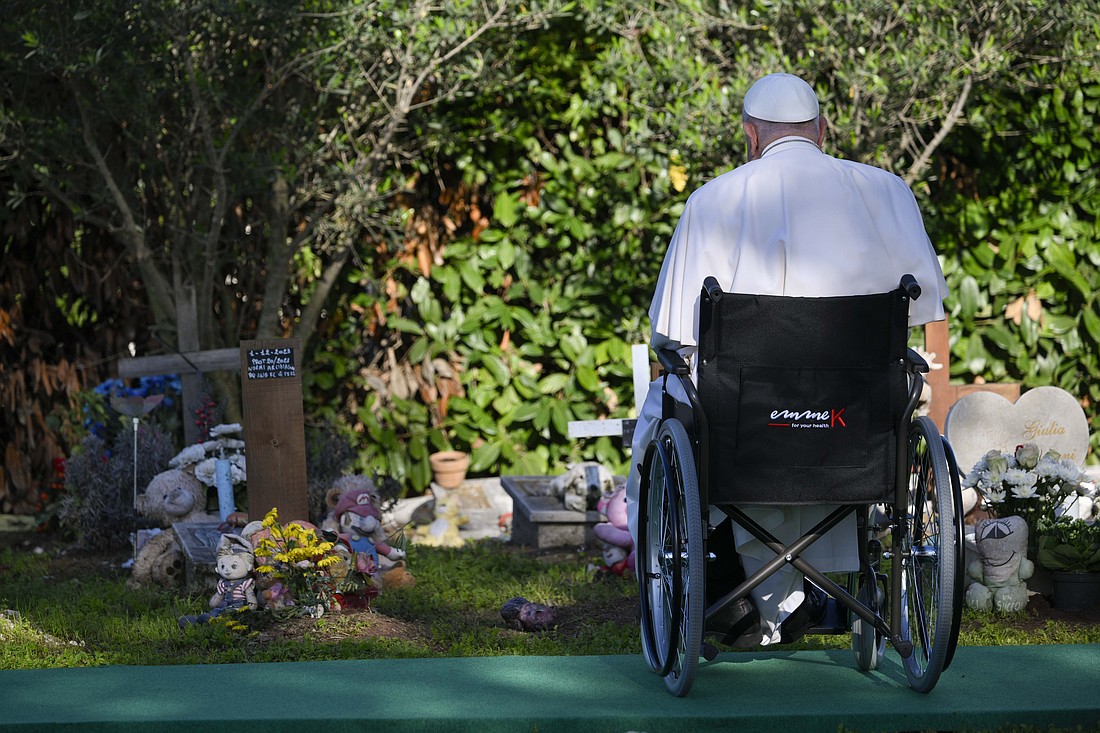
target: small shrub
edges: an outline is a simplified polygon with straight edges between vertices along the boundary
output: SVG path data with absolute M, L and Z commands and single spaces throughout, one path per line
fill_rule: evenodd
M 119 431 L 110 450 L 103 439 L 95 435 L 87 436 L 66 466 L 65 493 L 58 510 L 58 521 L 61 531 L 74 538 L 83 547 L 100 550 L 120 549 L 126 547 L 137 520 L 134 504 L 134 486 L 140 493 L 155 475 L 166 469 L 174 452 L 171 437 L 153 422 L 138 425 L 136 451 L 133 431 Z M 136 452 L 137 461 L 136 474 L 134 462 Z

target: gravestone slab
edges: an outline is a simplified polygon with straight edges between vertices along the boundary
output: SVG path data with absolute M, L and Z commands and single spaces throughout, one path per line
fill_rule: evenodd
M 1010 453 L 1020 444 L 1035 443 L 1042 451 L 1053 450 L 1081 465 L 1084 463 L 1088 447 L 1089 432 L 1087 420 L 1079 401 L 1068 392 L 1058 387 L 1045 386 L 1028 390 L 1014 403 L 997 394 L 989 392 L 979 392 L 966 395 L 953 405 L 946 418 L 945 433 L 955 452 L 960 472 L 967 474 L 979 459 L 992 449 Z
M 185 566 L 185 581 L 188 589 L 207 585 L 213 587 L 216 577 L 216 551 L 224 530 L 224 525 L 219 522 L 180 522 L 172 525 L 172 531 L 184 554 Z
M 544 487 L 556 477 L 548 476 L 502 476 L 501 486 L 512 499 L 513 506 L 512 527 L 512 541 L 517 544 L 541 549 L 554 547 L 592 545 L 596 540 L 592 527 L 602 521 L 599 512 L 591 510 L 582 512 L 565 509 L 560 498 L 554 496 L 538 495 L 545 492 Z

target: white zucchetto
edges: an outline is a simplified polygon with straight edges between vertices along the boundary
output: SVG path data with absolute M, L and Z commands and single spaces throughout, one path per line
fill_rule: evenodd
M 763 77 L 753 84 L 745 96 L 743 104 L 743 113 L 760 120 L 787 123 L 799 123 L 816 119 L 819 114 L 819 103 L 815 92 L 805 81 L 794 75 L 783 73 L 775 73 Z

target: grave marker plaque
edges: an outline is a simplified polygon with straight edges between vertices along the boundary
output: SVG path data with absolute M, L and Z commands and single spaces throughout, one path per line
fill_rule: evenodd
M 304 421 L 301 376 L 301 351 L 298 339 L 242 340 L 240 347 L 244 427 L 248 480 L 248 512 L 250 520 L 260 520 L 273 507 L 277 508 L 280 524 L 294 519 L 309 520 L 305 459 Z
M 1029 390 L 1013 403 L 996 394 L 985 392 L 969 393 L 954 404 L 947 416 L 945 433 L 955 452 L 960 470 L 964 475 L 970 471 L 976 462 L 991 449 L 1010 453 L 1020 444 L 1034 443 L 1043 451 L 1054 450 L 1080 465 L 1084 464 L 1089 442 L 1088 422 L 1081 406 L 1074 396 L 1058 387 L 1044 386 Z

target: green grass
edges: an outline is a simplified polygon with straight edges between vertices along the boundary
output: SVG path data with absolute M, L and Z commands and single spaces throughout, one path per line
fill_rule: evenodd
M 564 552 L 541 557 L 532 552 L 488 540 L 456 550 L 411 546 L 408 560 L 417 585 L 388 591 L 373 602 L 377 613 L 355 612 L 331 614 L 319 620 L 272 623 L 253 637 L 232 633 L 217 625 L 178 629 L 177 617 L 204 609 L 208 595 L 126 587 L 127 572 L 115 566 L 72 562 L 42 554 L 4 550 L 0 556 L 0 611 L 11 610 L 0 622 L 0 670 L 111 665 L 187 664 L 448 656 L 640 654 L 635 612 L 638 594 L 633 581 L 592 571 L 599 558 L 593 554 Z M 1041 624 L 1021 624 L 1017 617 L 965 611 L 961 645 L 1100 644 L 1100 624 L 1078 624 L 1052 620 Z M 507 628 L 498 614 L 503 603 L 516 595 L 556 608 L 559 625 L 549 632 L 529 633 Z M 848 635 L 805 637 L 795 648 L 819 649 L 848 648 Z
M 235 634 L 215 625 L 178 629 L 177 617 L 203 610 L 210 595 L 128 587 L 126 570 L 87 563 L 74 566 L 57 558 L 6 549 L 0 555 L 0 611 L 10 610 L 0 621 L 0 670 L 108 665 L 188 664 L 336 659 L 453 656 L 614 654 L 638 652 L 636 627 L 606 619 L 617 614 L 633 620 L 636 592 L 633 581 L 590 571 L 598 557 L 573 553 L 544 559 L 491 541 L 454 549 L 411 547 L 408 561 L 417 585 L 385 592 L 372 604 L 377 613 L 334 613 L 315 621 L 270 624 L 257 637 Z M 499 612 L 504 602 L 518 595 L 556 608 L 560 624 L 554 632 L 528 633 L 505 627 Z

